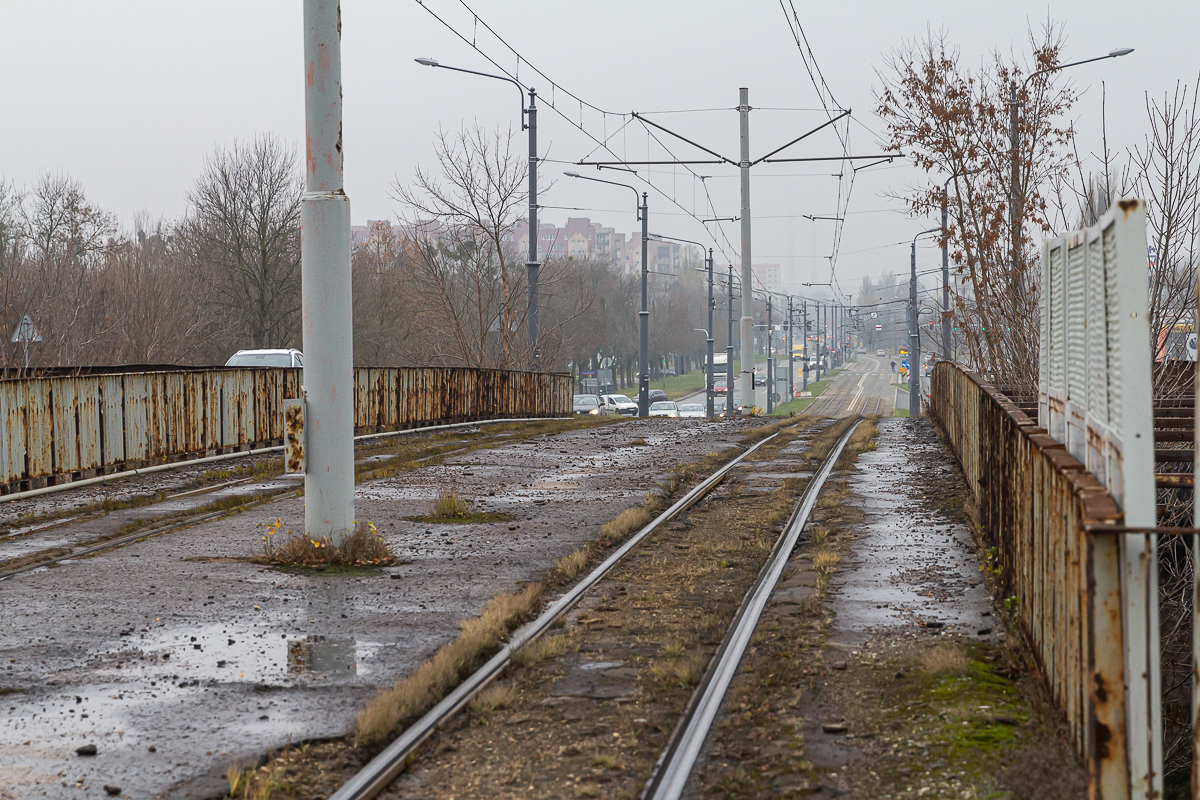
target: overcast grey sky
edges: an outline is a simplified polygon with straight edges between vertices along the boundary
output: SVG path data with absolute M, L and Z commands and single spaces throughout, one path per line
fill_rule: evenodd
M 5 0 L 0 5 L 0 67 L 6 112 L 0 130 L 0 175 L 28 187 L 42 170 L 67 172 L 82 181 L 89 196 L 129 225 L 136 211 L 172 218 L 186 211 L 186 193 L 212 148 L 269 131 L 298 146 L 303 138 L 301 10 L 298 0 L 206 0 L 202 2 Z M 716 108 L 728 110 L 652 117 L 736 158 L 738 87 L 749 86 L 751 106 L 816 110 L 751 112 L 751 156 L 758 156 L 825 120 L 777 0 L 687 1 L 472 0 L 472 9 L 555 83 L 610 113 Z M 850 125 L 853 152 L 875 153 L 873 99 L 884 54 L 931 28 L 944 29 L 973 66 L 992 48 L 1027 53 L 1026 30 L 1049 18 L 1066 23 L 1066 60 L 1087 58 L 1120 47 L 1135 47 L 1134 55 L 1075 68 L 1070 76 L 1085 93 L 1074 112 L 1082 151 L 1099 150 L 1101 81 L 1107 82 L 1109 147 L 1124 148 L 1140 142 L 1145 130 L 1144 95 L 1173 91 L 1177 79 L 1194 86 L 1200 64 L 1194 42 L 1200 21 L 1198 0 L 930 1 L 845 0 L 795 3 L 810 44 L 836 100 L 862 123 Z M 413 0 L 343 0 L 343 45 L 346 186 L 356 223 L 397 216 L 389 185 L 410 180 L 416 164 L 431 165 L 435 131 L 477 122 L 489 127 L 519 126 L 516 88 L 502 83 L 419 66 L 411 59 L 429 55 L 445 63 L 487 71 L 489 64 Z M 805 221 L 803 214 L 833 214 L 837 200 L 836 163 L 757 167 L 752 188 L 755 263 L 795 264 L 794 280 L 826 281 L 833 223 Z M 923 179 L 912 167 L 886 166 L 860 172 L 854 186 L 836 273 L 845 291 L 853 292 L 861 275 L 908 268 L 908 247 L 893 245 L 930 225 L 895 213 L 899 205 L 883 196 Z M 561 177 L 565 165 L 547 163 L 543 174 L 556 179 L 541 203 L 588 211 L 546 210 L 542 219 L 561 223 L 568 216 L 585 216 L 632 233 L 636 225 L 629 192 Z M 544 109 L 538 130 L 543 156 L 573 162 L 595 146 L 561 117 Z M 423 1 L 510 70 L 517 59 L 473 22 L 459 0 Z M 652 232 L 707 241 L 705 228 L 657 191 L 650 194 Z M 661 168 L 648 178 L 687 211 L 707 214 L 701 184 L 681 169 Z M 739 214 L 738 181 L 734 167 L 697 167 L 705 175 L 717 217 Z M 520 75 L 566 115 L 579 122 L 579 105 L 522 66 Z M 842 148 L 828 129 L 793 149 L 796 156 L 837 155 Z M 612 146 L 622 155 L 645 157 L 648 136 L 636 122 Z M 584 111 L 583 126 L 598 137 L 621 126 L 621 118 Z M 737 259 L 738 224 L 725 224 Z M 922 267 L 937 263 L 934 250 L 920 253 Z M 728 251 L 716 225 L 707 226 Z M 690 151 L 671 143 L 676 156 Z

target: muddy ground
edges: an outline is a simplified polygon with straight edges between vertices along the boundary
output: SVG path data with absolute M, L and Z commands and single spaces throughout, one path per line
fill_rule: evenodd
M 676 465 L 737 444 L 740 431 L 760 423 L 641 420 L 532 438 L 451 457 L 445 463 L 358 485 L 356 507 L 360 519 L 373 521 L 402 562 L 394 567 L 339 573 L 290 573 L 246 561 L 258 552 L 264 524 L 280 518 L 284 531 L 302 527 L 302 499 L 281 500 L 247 512 L 0 582 L 0 797 L 104 797 L 106 784 L 128 797 L 207 797 L 225 790 L 224 770 L 233 760 L 252 761 L 287 742 L 342 735 L 367 697 L 429 656 L 495 593 L 540 577 L 560 558 L 596 536 L 600 524 L 643 499 Z M 492 523 L 422 524 L 407 519 L 427 513 L 436 494 L 451 484 L 482 509 L 512 518 Z M 23 542 L 75 536 L 68 525 L 23 536 Z M 97 755 L 76 755 L 76 748 L 95 744 Z

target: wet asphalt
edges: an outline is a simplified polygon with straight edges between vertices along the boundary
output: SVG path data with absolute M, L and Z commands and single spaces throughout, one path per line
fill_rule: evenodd
M 340 736 L 350 729 L 356 712 L 375 690 L 401 677 L 453 637 L 461 620 L 475 614 L 496 593 L 541 577 L 554 562 L 596 535 L 601 524 L 640 500 L 677 465 L 736 444 L 738 432 L 755 423 L 643 420 L 512 443 L 451 458 L 444 464 L 357 486 L 357 518 L 374 522 L 404 564 L 356 575 L 289 574 L 246 562 L 259 552 L 263 526 L 280 519 L 285 530 L 303 527 L 302 499 L 280 500 L 247 512 L 12 578 L 0 588 L 0 798 L 107 797 L 106 785 L 129 797 L 208 797 L 225 789 L 224 771 L 236 758 L 245 763 L 291 741 Z M 425 514 L 438 491 L 449 484 L 484 510 L 512 515 L 511 521 L 483 524 L 420 524 L 405 518 Z M 88 537 L 70 524 L 30 533 L 10 549 Z M 78 755 L 76 749 L 95 744 L 96 755 Z
M 982 576 L 971 531 L 959 515 L 948 512 L 943 504 L 952 498 L 962 479 L 956 475 L 952 458 L 942 446 L 926 417 L 914 424 L 906 419 L 892 418 L 880 420 L 876 450 L 860 453 L 855 470 L 848 479 L 853 505 L 863 510 L 866 518 L 857 531 L 860 536 L 830 582 L 830 606 L 834 614 L 834 639 L 848 645 L 863 641 L 872 634 L 902 631 L 951 632 L 987 637 L 992 636 L 992 600 Z

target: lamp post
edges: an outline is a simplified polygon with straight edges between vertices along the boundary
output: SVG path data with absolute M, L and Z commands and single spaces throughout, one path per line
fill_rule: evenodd
M 1133 52 L 1133 48 L 1117 48 L 1104 55 L 1052 67 L 1036 71 L 1027 76 L 1021 85 L 1019 91 L 1015 79 L 1010 82 L 1010 199 L 1009 206 L 1012 245 L 1011 264 L 1014 275 L 1018 274 L 1020 242 L 1020 214 L 1023 203 L 1023 193 L 1020 186 L 1019 161 L 1019 100 L 1030 80 L 1037 76 L 1096 61 L 1128 55 Z
M 516 85 L 519 90 L 522 106 L 522 130 L 528 130 L 528 161 L 529 165 L 528 188 L 529 250 L 527 263 L 527 325 L 531 355 L 531 368 L 535 371 L 540 371 L 540 294 L 539 290 L 540 264 L 538 257 L 537 149 L 536 102 L 536 89 L 528 88 L 529 108 L 524 107 L 525 89 L 519 82 L 510 77 L 443 65 L 433 58 L 416 58 L 416 62 L 425 66 L 436 67 L 506 81 Z
M 944 182 L 941 206 L 942 250 L 942 275 L 943 279 L 942 306 L 942 321 L 943 355 L 946 361 L 953 361 L 953 351 L 951 345 L 951 328 L 949 314 L 949 281 L 948 258 L 948 184 L 960 175 L 956 172 Z
M 706 330 L 707 354 L 706 385 L 706 416 L 711 419 L 714 415 L 714 333 L 713 321 L 714 303 L 713 249 L 708 247 L 708 254 L 705 261 L 706 268 L 696 270 L 707 272 L 708 294 L 708 321 Z M 651 234 L 654 238 L 688 243 L 700 247 L 703 255 L 704 246 L 697 242 L 676 237 L 665 236 L 658 234 Z M 699 331 L 704 329 L 693 329 Z
M 648 354 L 648 327 L 647 290 L 648 268 L 647 256 L 648 246 L 648 193 L 644 192 L 640 194 L 641 205 L 637 207 L 637 217 L 642 223 L 641 270 L 641 309 L 639 313 L 640 322 L 639 409 L 639 416 L 644 417 L 648 416 L 649 401 Z M 628 188 L 635 193 L 635 203 L 638 198 L 638 189 L 624 183 L 585 176 L 572 172 L 565 172 L 565 176 Z
M 921 358 L 917 298 L 917 285 L 915 243 L 918 238 L 925 235 L 940 232 L 940 227 L 919 232 L 912 240 L 910 262 L 910 299 L 909 306 L 910 328 L 910 338 L 911 344 L 909 356 L 910 363 L 909 374 L 909 409 L 910 417 L 915 419 L 920 416 L 919 379 L 919 371 Z

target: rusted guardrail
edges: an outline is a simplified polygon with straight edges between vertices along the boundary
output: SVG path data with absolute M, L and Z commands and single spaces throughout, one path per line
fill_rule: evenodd
M 230 369 L 218 368 L 0 380 L 0 491 L 8 492 L 153 463 L 282 444 L 284 399 L 300 396 L 301 369 Z M 570 375 L 461 368 L 360 368 L 355 371 L 355 433 L 372 433 L 437 423 L 502 418 L 566 416 L 572 412 L 572 383 Z
M 1092 798 L 1129 798 L 1131 794 L 1129 734 L 1138 735 L 1136 708 L 1127 716 L 1123 653 L 1120 560 L 1117 534 L 1089 531 L 1090 526 L 1118 525 L 1124 518 L 1115 501 L 1083 466 L 1012 402 L 977 375 L 946 361 L 934 368 L 929 411 L 956 454 L 977 506 L 984 533 L 996 563 L 999 588 L 1036 656 L 1053 699 L 1066 715 L 1072 742 L 1088 764 Z M 1147 697 L 1128 699 L 1134 706 L 1147 702 Z

